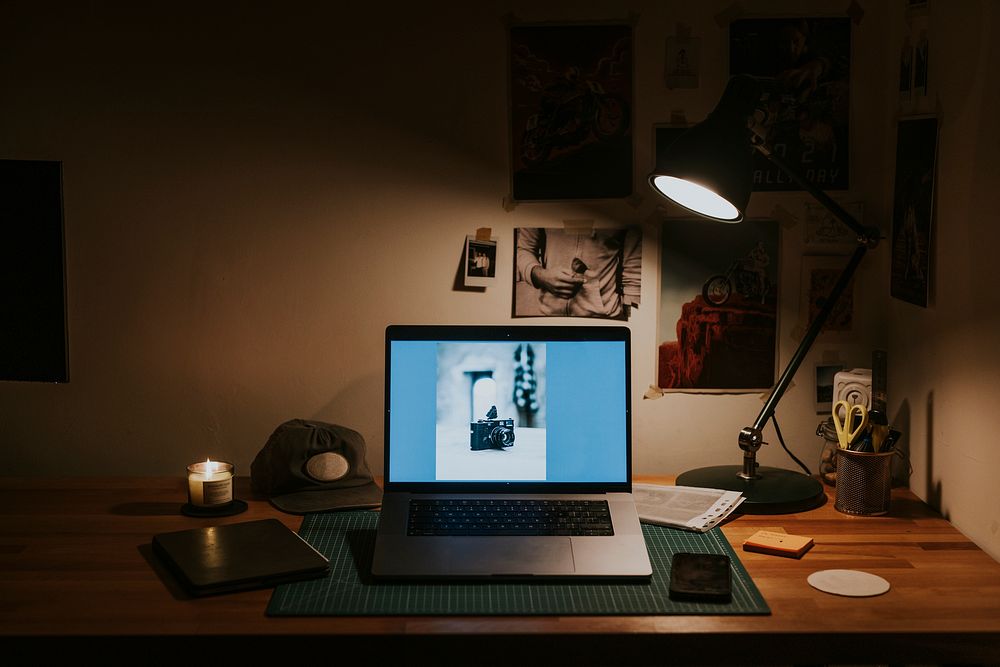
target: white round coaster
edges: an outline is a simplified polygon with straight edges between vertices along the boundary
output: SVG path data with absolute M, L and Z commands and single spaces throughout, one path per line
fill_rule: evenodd
M 808 583 L 815 588 L 824 592 L 838 595 L 858 597 L 875 596 L 886 593 L 890 588 L 889 582 L 883 578 L 863 571 L 840 569 L 833 569 L 814 572 L 807 579 Z

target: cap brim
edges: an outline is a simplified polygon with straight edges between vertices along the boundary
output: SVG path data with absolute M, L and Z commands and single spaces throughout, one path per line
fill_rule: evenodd
M 294 514 L 352 509 L 373 508 L 380 507 L 382 500 L 382 490 L 374 481 L 361 486 L 334 489 L 302 491 L 271 497 L 270 501 L 274 506 L 283 511 Z

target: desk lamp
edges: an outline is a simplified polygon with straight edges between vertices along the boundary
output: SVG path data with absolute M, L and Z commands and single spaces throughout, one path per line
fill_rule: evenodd
M 743 453 L 742 464 L 706 467 L 684 472 L 675 480 L 678 485 L 741 491 L 745 498 L 740 508 L 742 512 L 752 514 L 777 514 L 809 510 L 823 503 L 825 496 L 821 483 L 810 475 L 791 470 L 759 466 L 755 455 L 763 444 L 762 429 L 770 418 L 781 441 L 781 435 L 774 417 L 775 409 L 867 251 L 876 247 L 880 237 L 878 228 L 863 226 L 827 195 L 803 178 L 764 145 L 761 137 L 752 130 L 753 118 L 760 109 L 761 87 L 751 76 L 732 77 L 717 106 L 705 120 L 681 135 L 671 144 L 649 178 L 649 183 L 657 193 L 699 216 L 726 223 L 737 223 L 743 220 L 752 189 L 752 157 L 755 150 L 763 155 L 792 181 L 819 201 L 839 220 L 857 234 L 857 247 L 773 388 L 753 425 L 745 427 L 739 433 L 738 444 Z

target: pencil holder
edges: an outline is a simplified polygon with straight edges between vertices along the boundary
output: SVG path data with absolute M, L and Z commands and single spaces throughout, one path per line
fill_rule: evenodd
M 856 452 L 845 449 L 837 449 L 837 473 L 835 509 L 843 513 L 861 516 L 875 516 L 887 514 L 890 506 L 892 474 L 891 465 L 894 451 L 879 453 L 868 453 Z

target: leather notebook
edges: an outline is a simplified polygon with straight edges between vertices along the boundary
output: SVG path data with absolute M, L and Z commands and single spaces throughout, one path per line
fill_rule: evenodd
M 282 583 L 323 576 L 329 572 L 329 561 L 298 535 L 277 519 L 265 519 L 158 534 L 153 537 L 153 550 L 174 572 L 186 590 L 195 595 L 206 595 L 257 588 L 272 587 Z

